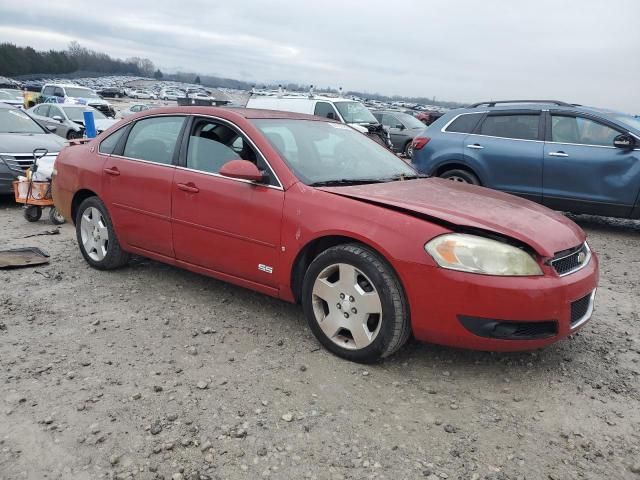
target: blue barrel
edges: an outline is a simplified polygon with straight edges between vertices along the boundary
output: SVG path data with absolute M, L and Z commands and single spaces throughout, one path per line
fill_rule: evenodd
M 95 124 L 94 115 L 92 111 L 84 111 L 83 114 L 84 116 L 85 134 L 87 138 L 95 138 L 97 133 Z

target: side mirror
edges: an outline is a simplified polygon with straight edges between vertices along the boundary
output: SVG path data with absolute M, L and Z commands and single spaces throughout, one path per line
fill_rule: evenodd
M 46 128 L 48 131 L 52 132 L 56 132 L 57 128 L 55 126 L 51 125 L 47 125 Z
M 406 127 L 402 124 L 396 124 L 395 127 L 397 129 L 402 130 Z
M 614 138 L 613 142 L 613 146 L 620 149 L 629 150 L 634 149 L 636 145 L 636 141 L 634 137 L 628 134 L 620 134 Z
M 56 115 L 52 117 L 52 119 L 60 123 L 62 123 L 63 119 L 61 116 L 57 115 Z
M 223 165 L 219 172 L 220 175 L 232 178 L 251 181 L 254 182 L 262 182 L 264 179 L 264 174 L 260 172 L 256 165 L 249 161 L 245 160 L 232 160 Z
M 333 113 L 335 112 L 328 112 L 326 117 L 329 119 L 335 120 L 336 118 L 335 114 Z

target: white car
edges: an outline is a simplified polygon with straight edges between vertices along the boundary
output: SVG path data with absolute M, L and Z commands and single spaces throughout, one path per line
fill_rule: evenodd
M 137 113 L 159 107 L 159 105 L 138 104 L 134 104 L 127 109 L 120 112 L 121 119 Z
M 179 98 L 184 97 L 184 93 L 173 90 L 166 90 L 164 89 L 160 91 L 159 98 L 166 101 L 169 100 L 176 100 Z
M 156 98 L 154 94 L 150 92 L 143 90 L 131 90 L 128 96 L 135 99 L 154 99 Z

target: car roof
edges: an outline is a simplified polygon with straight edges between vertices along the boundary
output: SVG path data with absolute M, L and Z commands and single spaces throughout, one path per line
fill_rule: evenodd
M 337 121 L 322 117 L 299 113 L 274 110 L 245 108 L 239 107 L 187 106 L 183 107 L 179 106 L 173 106 L 171 107 L 154 108 L 152 112 L 143 112 L 147 115 L 141 115 L 137 118 L 142 118 L 148 115 L 171 114 L 205 115 L 229 117 L 230 113 L 246 119 L 281 119 L 321 121 L 326 122 L 341 123 Z
M 82 85 L 73 84 L 53 83 L 49 83 L 42 86 L 44 87 L 51 86 L 67 88 L 68 87 L 76 88 L 80 88 L 84 89 L 91 90 L 91 88 L 80 86 Z

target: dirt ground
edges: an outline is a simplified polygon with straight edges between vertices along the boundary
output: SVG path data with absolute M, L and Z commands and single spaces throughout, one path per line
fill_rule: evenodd
M 145 259 L 135 259 L 129 267 L 109 273 L 92 270 L 81 257 L 71 224 L 62 226 L 59 235 L 23 237 L 55 228 L 46 219 L 29 225 L 10 199 L 0 199 L 0 247 L 39 246 L 51 254 L 50 265 L 0 272 L 0 479 L 330 479 L 640 479 L 640 223 L 576 216 L 601 259 L 602 270 L 594 317 L 580 334 L 544 350 L 519 354 L 490 354 L 412 343 L 382 364 L 367 367 L 338 359 L 320 348 L 305 324 L 300 307 Z

